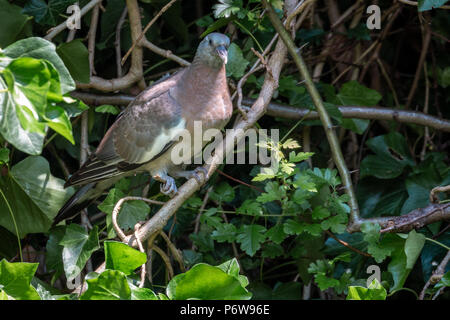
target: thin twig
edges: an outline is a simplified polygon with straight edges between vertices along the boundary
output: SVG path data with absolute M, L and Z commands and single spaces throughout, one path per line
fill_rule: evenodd
M 212 186 L 208 188 L 203 198 L 202 204 L 196 217 L 195 221 L 194 230 L 194 234 L 197 234 L 199 230 L 200 220 L 202 213 L 202 212 L 205 208 L 209 198 L 211 191 L 212 193 L 213 188 Z M 195 250 L 196 248 L 195 244 L 192 244 L 192 250 Z
M 436 283 L 441 279 L 445 272 L 446 267 L 448 263 L 450 260 L 450 250 L 449 250 L 441 262 L 435 270 L 432 275 L 427 282 L 421 292 L 419 296 L 419 300 L 423 300 L 425 296 L 426 292 L 426 291 L 431 284 L 435 284 Z
M 51 41 L 56 35 L 67 28 L 67 19 L 56 27 L 50 29 L 44 39 Z M 84 16 L 85 14 L 95 6 L 103 0 L 93 0 L 86 4 L 80 11 L 80 17 Z
M 168 280 L 172 279 L 174 275 L 174 272 L 170 262 L 170 260 L 169 258 L 164 251 L 157 246 L 155 245 L 153 245 L 152 249 L 159 254 L 163 261 L 166 266 L 168 273 Z
M 122 59 L 121 61 L 121 65 L 123 65 L 129 56 L 136 46 L 141 40 L 150 27 L 155 23 L 158 18 L 174 4 L 176 0 L 172 0 L 162 8 L 146 26 L 144 29 L 134 41 L 131 47 Z
M 430 29 L 426 21 L 424 24 L 423 30 L 424 28 L 424 34 L 422 43 L 422 47 L 420 55 L 414 78 L 413 83 L 409 92 L 406 103 L 405 104 L 405 109 L 409 109 L 410 106 L 414 97 L 418 84 L 421 73 L 422 73 L 423 67 L 428 50 L 431 38 L 431 34 Z M 424 76 L 427 77 L 427 75 Z
M 349 205 L 351 209 L 349 225 L 356 223 L 360 220 L 358 203 L 354 192 L 351 178 L 344 160 L 340 146 L 333 128 L 331 120 L 324 106 L 321 98 L 314 84 L 303 59 L 297 50 L 293 41 L 272 7 L 266 0 L 263 0 L 263 6 L 267 9 L 270 21 L 285 44 L 300 73 L 305 80 L 305 85 L 319 114 L 323 126 L 330 146 L 333 159 L 340 174 L 345 190 L 349 197 Z
M 346 242 L 340 239 L 331 232 L 328 230 L 325 231 L 325 232 L 336 241 L 342 245 L 355 252 L 359 254 L 367 257 L 371 257 L 371 255 L 356 248 L 352 246 Z
M 121 53 L 121 30 L 124 23 L 126 19 L 128 11 L 127 6 L 125 6 L 117 24 L 116 28 L 115 41 L 116 60 L 117 76 L 118 78 L 122 77 Z
M 146 273 L 146 263 L 145 263 L 141 265 L 141 276 L 140 281 L 139 288 L 143 288 L 144 286 L 145 279 Z M 139 250 L 143 253 L 145 253 L 143 246 L 140 240 L 137 237 L 137 242 Z M 135 234 L 136 234 L 142 224 L 138 223 L 134 226 L 134 230 Z
M 185 267 L 183 262 L 183 258 L 180 252 L 165 233 L 166 232 L 162 231 L 159 233 L 161 236 L 165 241 L 167 246 L 175 259 L 178 263 L 182 272 L 186 272 Z
M 448 186 L 441 186 L 435 187 L 431 190 L 429 198 L 431 203 L 437 203 L 439 200 L 437 196 L 435 195 L 438 193 L 445 192 L 449 192 L 450 190 L 450 185 L 446 185 Z

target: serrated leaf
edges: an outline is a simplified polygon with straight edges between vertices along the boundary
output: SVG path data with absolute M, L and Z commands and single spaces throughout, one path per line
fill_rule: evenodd
M 240 229 L 238 234 L 236 238 L 236 241 L 241 244 L 240 246 L 242 250 L 246 252 L 249 256 L 253 256 L 261 247 L 261 243 L 266 239 L 265 233 L 267 229 L 260 225 L 243 225 Z
M 117 106 L 109 105 L 102 105 L 95 108 L 95 112 L 102 113 L 107 113 L 115 115 L 119 114 L 120 112 L 119 108 Z

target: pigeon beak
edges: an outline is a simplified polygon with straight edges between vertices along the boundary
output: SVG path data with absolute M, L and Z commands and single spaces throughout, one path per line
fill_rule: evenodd
M 227 54 L 228 56 L 227 49 L 225 48 L 226 47 L 221 45 L 216 48 L 216 51 L 219 56 L 223 61 L 226 65 L 227 61 Z

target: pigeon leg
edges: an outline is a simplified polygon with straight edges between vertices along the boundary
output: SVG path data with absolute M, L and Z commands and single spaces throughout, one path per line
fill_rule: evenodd
M 168 175 L 164 173 L 160 173 L 153 176 L 154 179 L 161 182 L 160 189 L 161 193 L 162 193 L 169 196 L 169 197 L 173 197 L 177 192 L 177 186 L 176 186 L 174 178 L 173 178 Z
M 175 170 L 172 174 L 174 177 L 179 178 L 181 177 L 186 179 L 195 178 L 200 185 L 204 184 L 209 177 L 208 175 L 208 171 L 203 167 L 198 167 L 193 170 Z

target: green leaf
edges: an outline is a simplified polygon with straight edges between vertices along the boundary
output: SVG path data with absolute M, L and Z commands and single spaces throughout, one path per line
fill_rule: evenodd
M 241 10 L 242 10 L 242 3 L 241 1 L 240 6 L 235 4 L 239 3 L 238 1 L 230 0 L 219 0 L 218 4 L 213 5 L 213 9 L 214 15 L 217 18 L 229 18 L 231 15 L 236 14 Z
M 18 149 L 28 154 L 37 155 L 41 153 L 45 135 L 40 132 L 34 132 L 26 131 L 22 126 L 19 119 L 18 114 L 16 111 L 16 105 L 11 95 L 8 91 L 8 88 L 2 77 L 0 77 L 0 133 L 3 137 L 5 139 Z
M 98 234 L 98 229 L 96 225 L 89 234 L 85 230 L 82 226 L 72 224 L 67 226 L 65 234 L 60 243 L 63 247 L 62 255 L 66 277 L 71 282 L 82 270 L 93 252 L 99 249 Z
M 370 222 L 366 222 L 361 225 L 361 230 L 364 234 L 364 240 L 368 242 L 368 253 L 371 254 L 377 263 L 381 263 L 386 257 L 390 255 L 392 251 L 392 247 L 386 247 L 379 241 L 380 237 L 380 232 L 381 228 L 378 224 Z
M 133 273 L 135 269 L 146 263 L 147 259 L 146 254 L 135 249 L 121 242 L 111 241 L 104 241 L 105 259 L 105 268 L 109 269 L 122 271 L 124 274 L 129 275 Z
M 30 18 L 23 14 L 22 13 L 22 8 L 16 5 L 10 3 L 6 0 L 0 0 L 0 7 L 2 8 L 0 11 L 0 20 L 2 24 L 2 27 L 0 31 L 0 48 L 4 48 L 15 41 L 20 35 L 24 30 L 26 25 Z
M 262 250 L 262 257 L 265 258 L 269 258 L 273 259 L 277 257 L 281 256 L 284 254 L 284 250 L 282 246 L 278 244 L 274 243 L 269 243 L 265 244 Z
M 227 242 L 231 243 L 235 241 L 237 229 L 236 228 L 233 224 L 227 223 L 223 223 L 218 225 L 211 235 L 211 238 L 219 242 Z
M 75 90 L 76 86 L 69 72 L 61 59 L 57 54 L 53 43 L 42 38 L 36 37 L 30 37 L 16 42 L 4 49 L 4 54 L 10 58 L 29 57 L 37 59 L 44 59 L 49 61 L 58 72 L 61 84 L 61 93 L 63 94 Z
M 339 92 L 336 96 L 337 99 L 336 104 L 343 105 L 374 106 L 381 100 L 382 96 L 376 91 L 368 88 L 360 84 L 356 81 L 352 80 L 342 85 L 342 86 Z
M 46 265 L 48 270 L 57 272 L 58 273 L 64 273 L 64 265 L 62 259 L 62 252 L 64 247 L 58 243 L 63 239 L 65 232 L 65 227 L 61 226 L 56 227 L 51 229 L 48 240 L 46 246 Z
M 9 161 L 9 156 L 10 152 L 8 148 L 0 148 L 0 165 L 3 164 L 7 164 Z
M 141 221 L 145 221 L 150 211 L 149 205 L 145 202 L 141 200 L 131 200 L 133 201 L 128 201 L 123 204 L 117 218 L 118 223 L 123 229 L 127 230 L 129 229 L 134 230 L 134 226 Z
M 30 156 L 13 166 L 8 175 L 0 177 L 0 187 L 5 194 L 8 204 L 6 203 L 4 198 L 0 196 L 0 224 L 16 235 L 16 230 L 11 216 L 9 212 L 8 203 L 11 208 L 15 222 L 18 228 L 19 235 L 22 239 L 27 233 L 34 233 L 47 232 L 60 208 L 73 193 L 73 187 L 64 189 L 64 181 L 51 175 L 49 165 L 45 158 L 38 156 Z
M 64 13 L 69 5 L 73 4 L 77 0 L 48 0 L 48 3 L 42 0 L 29 0 L 26 4 L 22 12 L 28 14 L 35 17 L 36 22 L 46 25 L 56 25 L 57 23 L 59 15 Z
M 280 244 L 287 236 L 287 234 L 285 233 L 283 224 L 277 224 L 274 226 L 266 232 L 266 237 L 270 239 L 272 241 L 277 244 Z
M 193 299 L 212 300 L 220 300 L 224 299 L 231 300 L 247 300 L 251 298 L 251 293 L 246 290 L 235 276 L 226 273 L 221 268 L 208 265 L 208 264 L 201 263 L 196 265 L 186 272 L 175 276 L 169 283 L 166 290 L 167 295 L 170 299 L 179 300 Z
M 414 161 L 410 157 L 405 137 L 396 131 L 388 134 L 379 136 L 368 140 L 365 144 L 377 155 L 370 155 L 363 159 L 361 166 L 361 177 L 370 176 L 374 176 L 381 179 L 390 179 L 395 178 L 401 174 L 407 165 L 414 165 Z
M 38 267 L 38 263 L 21 263 L 23 262 L 10 263 L 4 259 L 0 261 L 0 288 L 4 293 L 13 298 L 19 300 L 40 300 L 40 297 L 35 289 L 31 285 L 31 281 Z
M 339 280 L 332 278 L 328 277 L 325 275 L 320 273 L 320 274 L 315 275 L 315 281 L 319 287 L 322 291 L 339 285 L 340 284 Z
M 240 267 L 238 262 L 236 258 L 227 261 L 217 266 L 219 268 L 228 274 L 236 278 L 241 284 L 244 289 L 249 283 L 248 279 L 245 275 L 240 275 Z
M 211 199 L 212 199 L 218 202 L 230 202 L 234 199 L 235 195 L 234 189 L 227 183 L 226 182 L 222 182 L 216 187 L 210 195 Z
M 266 230 L 263 226 L 259 225 L 243 225 L 240 229 L 238 234 L 236 238 L 236 241 L 241 244 L 241 249 L 246 252 L 249 256 L 253 256 L 260 248 L 262 243 L 266 238 L 265 234 Z
M 418 0 L 418 11 L 421 12 L 430 10 L 434 8 L 438 8 L 442 6 L 449 1 L 447 0 Z
M 266 192 L 261 194 L 262 195 L 258 196 L 256 200 L 259 202 L 264 203 L 277 200 L 280 200 L 286 196 L 286 190 L 276 182 L 275 181 L 271 181 L 266 184 L 265 188 L 264 188 Z
M 108 105 L 102 105 L 95 108 L 95 112 L 103 113 L 107 113 L 111 114 L 116 115 L 120 113 L 120 109 L 116 106 Z
M 311 214 L 313 219 L 316 220 L 321 220 L 330 216 L 330 213 L 328 209 L 322 206 L 318 206 L 314 208 Z
M 236 212 L 242 214 L 252 215 L 256 216 L 264 214 L 263 213 L 262 208 L 260 204 L 254 200 L 246 199 L 239 208 L 237 208 Z
M 97 277 L 92 279 L 87 280 L 88 287 L 85 293 L 81 294 L 80 300 L 130 300 L 132 296 L 130 288 L 127 281 L 126 275 L 120 271 L 116 270 L 106 270 Z
M 387 294 L 386 290 L 375 278 L 370 285 L 368 289 L 360 286 L 349 286 L 348 291 L 347 300 L 386 300 Z
M 69 42 L 66 42 L 59 45 L 56 50 L 57 54 L 60 56 L 71 75 L 74 80 L 84 83 L 89 83 L 90 79 L 89 55 L 86 47 L 80 39 L 76 39 Z
M 406 261 L 406 268 L 411 269 L 413 268 L 416 261 L 420 254 L 425 243 L 425 236 L 422 234 L 418 233 L 414 230 L 413 230 L 409 232 L 408 237 L 405 242 L 405 246 L 404 250 L 406 255 L 407 260 Z
M 129 283 L 129 286 L 131 290 L 131 300 L 159 300 L 155 293 L 151 290 L 147 288 L 140 288 L 133 285 Z
M 237 79 L 237 78 L 241 78 L 243 76 L 247 66 L 250 63 L 244 57 L 241 50 L 238 45 L 234 44 L 236 43 L 231 43 L 231 44 L 228 50 L 228 61 L 226 66 L 227 76 L 229 77 L 231 76 Z

